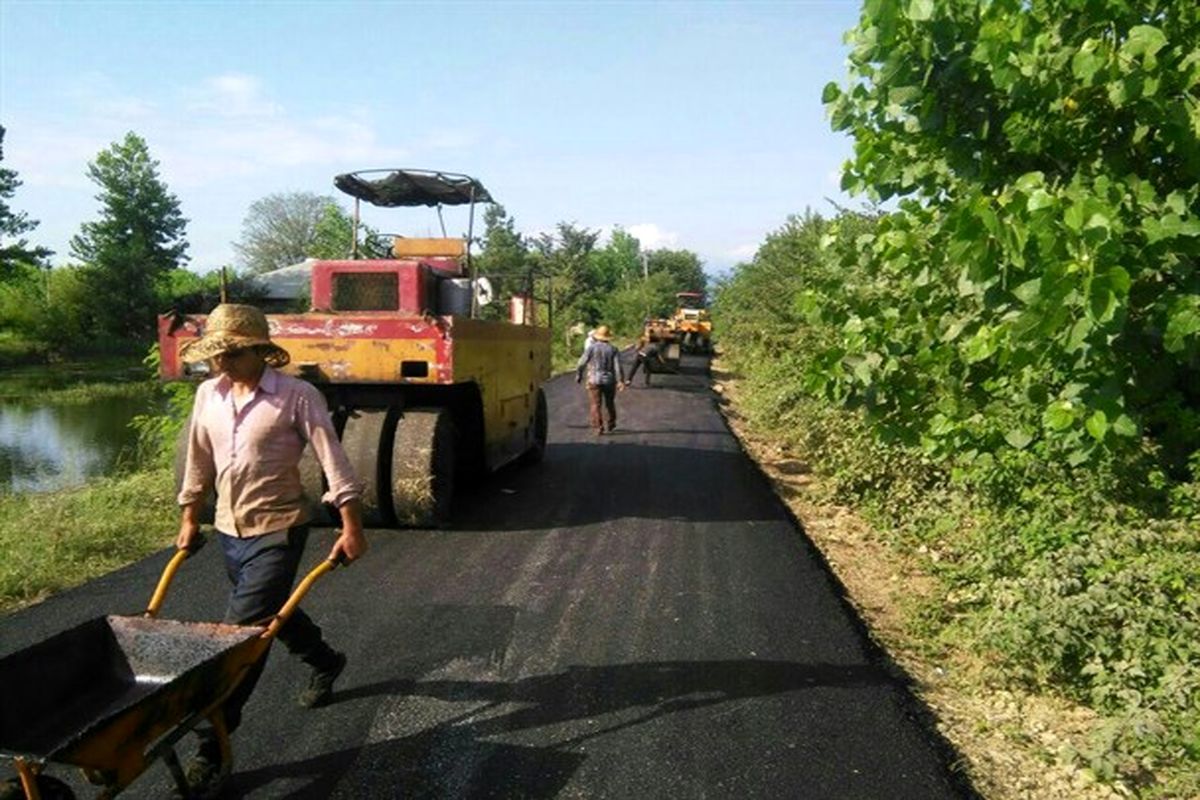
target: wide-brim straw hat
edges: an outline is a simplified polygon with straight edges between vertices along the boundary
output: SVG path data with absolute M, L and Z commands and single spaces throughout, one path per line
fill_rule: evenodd
M 217 306 L 208 316 L 205 322 L 201 338 L 185 343 L 180 349 L 179 355 L 182 360 L 189 363 L 204 361 L 226 351 L 246 349 L 252 347 L 259 347 L 265 360 L 272 367 L 282 367 L 291 360 L 286 350 L 270 341 L 268 320 L 260 309 L 249 305 L 224 303 Z
M 611 335 L 608 325 L 601 325 L 592 332 L 593 339 L 604 341 L 608 341 L 611 339 Z

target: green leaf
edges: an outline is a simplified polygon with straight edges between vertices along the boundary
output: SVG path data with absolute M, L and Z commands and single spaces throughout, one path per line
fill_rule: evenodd
M 1067 457 L 1068 464 L 1073 467 L 1078 466 L 1086 462 L 1089 458 L 1091 454 L 1091 449 L 1081 447 L 1071 451 Z
M 1103 441 L 1109 428 L 1107 416 L 1103 410 L 1095 410 L 1089 417 L 1085 423 L 1085 427 L 1088 433 L 1097 441 Z
M 1065 348 L 1069 352 L 1075 352 L 1082 348 L 1086 341 L 1088 336 L 1095 326 L 1093 320 L 1085 316 L 1076 321 L 1072 326 L 1069 332 Z
M 1014 295 L 1024 303 L 1031 306 L 1040 296 L 1041 286 L 1042 282 L 1041 278 L 1035 278 L 1021 284 L 1014 288 Z
M 1004 436 L 1009 445 L 1016 449 L 1021 450 L 1027 447 L 1033 440 L 1033 436 L 1025 430 L 1019 429 L 1015 429 L 1010 431 Z
M 1127 39 L 1121 46 L 1120 53 L 1126 58 L 1133 58 L 1139 56 L 1152 57 L 1163 47 L 1167 44 L 1167 39 L 1161 30 L 1156 27 L 1148 25 L 1139 25 L 1131 28 Z
M 1072 71 L 1075 77 L 1087 86 L 1095 75 L 1105 64 L 1105 58 L 1093 51 L 1081 49 L 1076 54 L 1072 60 Z
M 824 87 L 821 98 L 823 104 L 828 104 L 838 99 L 841 95 L 841 90 L 836 82 L 829 82 Z
M 995 353 L 996 349 L 995 337 L 991 329 L 985 326 L 978 331 L 965 345 L 963 349 L 963 354 L 967 363 L 975 363 L 985 360 Z
M 1055 199 L 1048 191 L 1038 188 L 1031 193 L 1027 202 L 1027 207 L 1028 211 L 1032 212 L 1047 208 L 1053 207 L 1055 203 Z
M 1044 174 L 1040 171 L 1033 171 L 1022 174 L 1015 182 L 1013 187 L 1023 192 L 1028 192 L 1043 187 L 1045 180 Z
M 1141 228 L 1146 238 L 1147 244 L 1154 244 L 1166 238 L 1167 235 L 1158 219 L 1151 217 L 1147 217 L 1142 220 Z
M 1075 418 L 1074 405 L 1069 401 L 1060 400 L 1052 403 L 1046 408 L 1043 414 L 1043 424 L 1052 431 L 1062 431 L 1068 429 L 1074 424 Z
M 1089 309 L 1092 316 L 1097 322 L 1104 323 L 1109 321 L 1114 317 L 1117 306 L 1117 299 L 1114 293 L 1101 281 L 1093 281 L 1089 291 Z
M 1128 295 L 1132 282 L 1129 273 L 1122 267 L 1117 266 L 1111 268 L 1106 274 L 1109 287 L 1120 297 L 1124 297 Z
M 1186 349 L 1188 339 L 1200 335 L 1200 297 L 1194 296 L 1180 300 L 1173 304 L 1168 314 L 1168 321 L 1164 336 L 1164 348 L 1169 352 L 1178 353 Z
M 1124 79 L 1112 81 L 1108 84 L 1107 92 L 1109 102 L 1117 109 L 1123 108 L 1130 97 L 1131 93 L 1126 81 Z
M 957 425 L 943 414 L 937 413 L 930 420 L 929 429 L 929 433 L 937 438 L 955 432 Z
M 918 22 L 924 22 L 932 19 L 934 10 L 934 0 L 911 0 L 907 10 L 906 15 L 911 21 Z
M 966 327 L 972 321 L 968 318 L 962 318 L 952 323 L 942 334 L 940 338 L 942 342 L 947 343 L 951 342 L 958 338 Z
M 1111 226 L 1111 222 L 1108 216 L 1101 212 L 1095 212 L 1090 215 L 1084 225 L 1084 230 L 1097 229 L 1101 229 L 1108 231 Z
M 1070 228 L 1075 231 L 1082 230 L 1085 218 L 1083 204 L 1077 202 L 1070 205 L 1066 210 L 1064 214 L 1064 223 Z
M 1138 427 L 1132 418 L 1122 412 L 1112 423 L 1112 430 L 1118 435 L 1126 437 L 1135 437 L 1139 432 Z

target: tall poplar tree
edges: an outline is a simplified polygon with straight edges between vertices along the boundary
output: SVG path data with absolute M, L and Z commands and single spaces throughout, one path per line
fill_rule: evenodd
M 31 247 L 22 235 L 36 228 L 39 223 L 29 219 L 26 213 L 12 211 L 7 203 L 21 183 L 15 170 L 0 167 L 0 281 L 5 279 L 19 272 L 18 264 L 25 264 L 41 266 L 52 252 L 44 247 Z M 0 161 L 3 161 L 3 142 L 5 135 L 5 128 L 0 125 Z
M 180 267 L 187 261 L 185 231 L 187 221 L 181 214 L 179 202 L 159 177 L 157 160 L 152 159 L 145 141 L 131 132 L 98 155 L 88 168 L 88 177 L 102 189 L 96 198 L 101 204 L 99 220 L 82 224 L 80 233 L 71 240 L 71 254 L 83 262 L 93 306 L 91 317 L 98 330 L 113 337 L 143 339 L 153 332 L 158 300 L 157 289 L 169 272 Z

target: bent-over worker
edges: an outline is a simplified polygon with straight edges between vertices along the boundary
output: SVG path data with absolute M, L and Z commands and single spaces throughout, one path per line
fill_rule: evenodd
M 656 369 L 664 366 L 665 362 L 661 353 L 661 343 L 649 340 L 644 336 L 639 338 L 633 366 L 626 380 L 626 385 L 631 384 L 639 369 L 643 368 L 644 386 L 650 386 L 651 380 L 651 364 Z

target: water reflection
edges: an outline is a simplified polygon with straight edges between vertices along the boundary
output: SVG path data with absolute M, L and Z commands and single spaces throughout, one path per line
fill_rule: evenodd
M 134 400 L 126 396 L 100 396 L 65 404 L 49 402 L 44 391 L 88 383 L 85 376 L 75 372 L 52 371 L 17 375 L 10 373 L 0 377 L 0 492 L 38 492 L 80 486 L 90 478 L 111 473 L 121 460 L 131 455 L 136 444 L 136 433 L 128 426 L 134 416 L 148 412 L 153 402 L 143 394 Z M 110 371 L 105 377 L 111 382 L 114 374 Z

